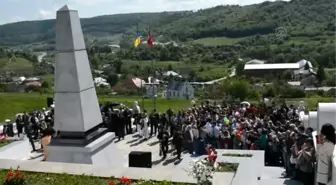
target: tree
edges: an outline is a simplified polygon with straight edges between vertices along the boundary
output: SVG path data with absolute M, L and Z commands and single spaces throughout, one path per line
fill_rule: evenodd
M 240 101 L 244 101 L 247 96 L 248 96 L 249 90 L 249 84 L 245 81 L 241 80 L 237 80 L 237 81 L 232 82 L 230 86 L 230 91 L 231 97 L 232 95 L 235 99 L 236 98 L 240 99 Z
M 44 81 L 41 85 L 42 88 L 44 89 L 48 89 L 50 85 L 49 84 L 47 81 Z
M 282 79 L 285 80 L 291 80 L 292 78 L 292 72 L 290 70 L 286 70 L 286 72 L 285 70 L 282 76 Z
M 116 85 L 118 81 L 119 78 L 117 74 L 113 73 L 110 73 L 108 76 L 107 81 L 110 85 L 112 87 Z
M 238 76 L 242 76 L 244 72 L 243 73 L 245 65 L 243 62 L 239 62 L 236 66 L 236 70 L 235 68 L 236 72 L 237 77 Z
M 90 61 L 91 65 L 94 69 L 98 69 L 99 67 L 99 60 L 95 57 L 93 57 Z
M 326 74 L 324 68 L 320 65 L 317 71 L 317 79 L 319 83 L 320 86 L 322 83 L 326 78 Z
M 168 71 L 172 71 L 173 69 L 172 65 L 170 63 L 168 66 Z
M 189 81 L 195 81 L 196 75 L 196 71 L 195 70 L 191 70 L 189 73 Z
M 118 75 L 119 74 L 121 73 L 122 65 L 122 61 L 120 59 L 116 59 L 113 63 L 114 69 L 115 67 L 115 71 Z

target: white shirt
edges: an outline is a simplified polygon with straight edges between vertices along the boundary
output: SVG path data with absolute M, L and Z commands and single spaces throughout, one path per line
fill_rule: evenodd
M 334 143 L 329 142 L 325 142 L 319 149 L 318 147 L 318 153 L 317 174 L 317 178 L 316 176 L 317 182 L 329 185 L 330 184 L 331 184 L 330 180 L 333 180 L 329 178 L 332 177 L 332 174 L 330 174 L 332 165 L 332 159 L 336 157 L 334 155 L 335 145 L 332 144 Z
M 211 137 L 215 137 L 218 138 L 220 132 L 220 128 L 216 125 L 211 127 L 210 135 Z
M 206 130 L 207 133 L 210 134 L 211 134 L 212 128 L 212 126 L 210 122 L 207 122 L 205 126 Z

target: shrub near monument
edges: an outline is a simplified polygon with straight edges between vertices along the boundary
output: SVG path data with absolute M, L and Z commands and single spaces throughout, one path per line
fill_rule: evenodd
M 112 177 L 108 179 L 106 178 L 102 178 L 84 175 L 78 176 L 79 175 L 59 174 L 40 173 L 26 172 L 22 172 L 19 169 L 15 170 L 0 170 L 0 178 L 3 179 L 3 185 L 39 185 L 43 184 L 56 185 L 62 184 L 63 185 L 74 185 L 78 184 L 83 185 L 135 185 L 133 184 L 142 185 L 189 185 L 186 183 L 176 183 L 164 181 L 162 182 L 146 181 L 138 180 L 134 181 L 126 177 L 118 178 L 114 178 Z

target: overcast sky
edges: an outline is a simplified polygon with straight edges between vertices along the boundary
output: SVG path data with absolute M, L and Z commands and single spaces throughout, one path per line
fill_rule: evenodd
M 174 11 L 179 10 L 197 10 L 203 8 L 207 8 L 219 5 L 234 4 L 245 5 L 263 2 L 265 0 L 0 0 L 0 24 L 8 23 L 27 20 L 38 20 L 55 18 L 56 10 L 67 4 L 69 8 L 78 10 L 81 17 L 92 17 L 100 15 L 123 13 L 148 12 Z

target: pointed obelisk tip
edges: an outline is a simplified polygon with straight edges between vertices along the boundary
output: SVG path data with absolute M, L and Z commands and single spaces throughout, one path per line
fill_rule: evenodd
M 59 11 L 69 11 L 69 9 L 67 5 L 64 5 L 63 7 L 58 10 Z

